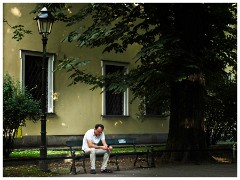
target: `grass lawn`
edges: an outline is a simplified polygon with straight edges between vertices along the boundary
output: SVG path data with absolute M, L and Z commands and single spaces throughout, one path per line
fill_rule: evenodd
M 20 159 L 39 158 L 40 156 L 40 151 L 37 149 L 30 149 L 28 150 L 14 150 L 10 155 L 10 159 Z M 68 150 L 61 149 L 58 149 L 54 150 L 47 150 L 47 153 L 48 157 L 65 156 L 69 155 L 70 153 L 70 151 Z M 117 147 L 113 149 L 113 152 L 132 152 L 135 150 L 131 147 L 127 147 L 121 148 L 122 147 Z M 136 147 L 136 150 L 139 152 L 143 151 L 147 151 L 147 148 L 145 147 Z M 160 146 L 162 147 L 156 147 L 153 149 L 157 150 L 160 150 L 165 148 L 165 146 Z M 76 151 L 76 155 L 77 154 L 81 153 L 81 151 Z

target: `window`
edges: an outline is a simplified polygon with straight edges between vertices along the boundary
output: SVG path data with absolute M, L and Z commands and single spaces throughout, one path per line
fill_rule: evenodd
M 23 86 L 32 94 L 33 98 L 37 100 L 41 100 L 41 95 L 42 79 L 41 81 L 42 75 L 42 54 L 41 52 L 37 52 L 22 50 L 20 50 L 21 68 L 21 81 Z M 53 113 L 53 69 L 54 55 L 52 54 L 47 54 L 48 65 L 47 70 L 47 90 L 46 88 L 47 94 L 47 112 L 49 113 Z
M 117 94 L 113 93 L 113 91 L 109 90 L 105 91 L 103 91 L 102 96 L 102 115 L 107 116 L 128 116 L 128 90 L 127 90 L 124 92 Z M 105 75 L 113 73 L 119 71 L 123 73 L 127 73 L 127 63 L 121 63 L 109 61 L 102 61 L 102 74 Z

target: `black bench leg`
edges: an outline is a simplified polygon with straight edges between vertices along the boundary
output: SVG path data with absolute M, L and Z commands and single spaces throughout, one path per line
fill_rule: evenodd
M 85 165 L 85 154 L 83 157 L 83 165 L 84 173 L 87 174 L 86 168 Z
M 135 167 L 138 159 L 138 154 L 137 153 L 134 163 L 134 165 Z
M 117 167 L 117 171 L 121 171 L 120 170 L 118 162 L 118 156 L 116 154 L 115 163 Z
M 147 167 L 151 167 L 149 164 L 149 150 L 147 150 L 146 157 Z M 136 154 L 136 157 L 134 163 L 134 167 L 135 167 L 138 160 L 139 154 Z M 141 166 L 140 165 L 140 167 L 141 167 Z
M 147 163 L 147 167 L 151 167 L 149 165 L 149 150 L 147 150 L 146 159 Z
M 75 152 L 72 152 L 72 164 L 70 170 L 71 174 L 75 174 L 73 175 L 78 174 L 76 172 L 75 159 Z
M 153 168 L 157 167 L 155 165 L 155 156 L 154 151 L 152 146 L 151 151 L 151 167 L 155 167 Z

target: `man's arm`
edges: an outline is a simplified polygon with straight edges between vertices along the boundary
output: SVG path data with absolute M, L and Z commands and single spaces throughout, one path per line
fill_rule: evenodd
M 102 141 L 103 146 L 107 147 L 108 146 L 105 139 L 100 140 Z
M 91 140 L 87 140 L 89 148 L 93 148 L 98 149 L 108 150 L 108 148 L 105 140 L 102 141 L 103 145 L 104 146 L 99 146 L 94 144 L 94 142 L 93 144 Z M 104 141 L 104 142 L 103 143 L 103 141 Z
M 103 147 L 104 146 L 108 148 L 105 150 L 112 150 L 112 146 L 107 145 L 106 141 L 107 140 L 103 139 L 102 140 Z

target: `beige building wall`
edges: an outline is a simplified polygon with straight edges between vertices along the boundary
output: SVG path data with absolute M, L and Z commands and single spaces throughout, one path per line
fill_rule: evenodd
M 101 123 L 105 125 L 105 134 L 147 134 L 168 133 L 169 123 L 168 118 L 164 119 L 158 118 L 146 118 L 142 121 L 136 116 L 138 102 L 136 101 L 129 105 L 129 117 L 102 118 L 102 101 L 101 88 L 93 91 L 90 90 L 91 86 L 80 84 L 68 87 L 70 80 L 68 79 L 69 74 L 64 71 L 54 73 L 54 93 L 57 95 L 54 101 L 54 113 L 47 116 L 47 135 L 83 135 L 88 128 L 93 128 L 96 123 Z M 3 18 L 7 20 L 10 25 L 23 24 L 27 30 L 28 29 L 32 31 L 32 35 L 26 35 L 22 40 L 18 42 L 12 38 L 13 35 L 12 30 L 7 23 L 3 23 L 3 71 L 11 74 L 15 79 L 20 80 L 21 66 L 20 53 L 20 49 L 34 51 L 42 52 L 42 41 L 37 29 L 37 23 L 32 19 L 38 14 L 29 14 L 30 11 L 34 9 L 35 4 L 27 3 L 3 3 Z M 128 51 L 122 54 L 108 53 L 102 54 L 102 48 L 89 49 L 76 47 L 74 43 L 62 43 L 61 41 L 71 30 L 70 28 L 66 28 L 61 22 L 55 22 L 51 33 L 48 38 L 47 48 L 47 52 L 56 54 L 54 65 L 56 68 L 58 61 L 64 57 L 80 57 L 91 61 L 92 62 L 85 67 L 90 72 L 98 74 L 102 74 L 101 63 L 102 59 L 107 60 L 125 62 L 129 62 L 129 70 L 135 66 L 134 60 L 132 59 L 137 52 L 139 47 L 136 44 L 129 47 Z M 25 136 L 36 136 L 40 135 L 40 121 L 37 123 L 27 123 L 27 126 L 23 128 L 22 135 Z M 73 8 L 79 8 L 84 4 L 74 4 Z M 132 98 L 131 92 L 129 92 L 129 99 Z

